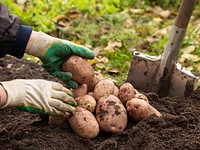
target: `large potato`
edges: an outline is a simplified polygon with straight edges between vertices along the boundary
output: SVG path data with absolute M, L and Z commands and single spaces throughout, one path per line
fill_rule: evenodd
M 77 108 L 76 106 L 76 112 L 68 118 L 68 121 L 73 131 L 81 137 L 84 138 L 89 139 L 93 138 L 97 136 L 99 132 L 99 126 L 96 119 L 92 113 L 84 108 L 78 106 Z
M 101 130 L 105 132 L 114 133 L 122 132 L 126 127 L 127 125 L 127 112 L 124 106 L 120 100 L 119 99 L 119 98 L 113 95 L 109 95 L 102 97 L 98 100 L 96 110 L 96 118 L 99 124 Z
M 144 101 L 148 102 L 148 98 L 143 94 L 142 93 L 138 93 L 136 94 L 135 94 L 133 98 L 137 98 L 142 100 L 146 100 Z
M 122 84 L 120 88 L 119 89 L 119 95 L 118 95 L 120 100 L 121 100 L 123 104 L 126 104 L 126 102 L 134 97 L 135 93 L 134 87 L 131 85 L 133 84 L 131 84 L 127 82 L 127 83 Z
M 88 90 L 87 88 L 87 84 L 83 84 L 79 86 L 75 89 L 70 89 L 74 95 L 74 97 L 78 97 L 84 95 L 86 95 Z
M 99 82 L 105 78 L 100 74 L 100 73 L 95 71 L 94 74 L 93 80 L 89 83 L 88 84 L 88 92 L 93 92 L 95 87 L 97 84 Z
M 132 98 L 132 99 L 127 101 L 126 106 L 128 114 L 133 121 L 138 122 L 145 118 L 149 117 L 150 115 L 154 114 L 158 116 L 161 116 L 160 112 L 158 111 L 152 106 L 147 102 L 143 100 L 136 98 Z
M 75 98 L 75 99 L 78 105 L 79 106 L 80 106 L 90 111 L 91 112 L 93 112 L 95 110 L 96 106 L 96 100 L 90 95 L 83 95 L 81 96 Z
M 118 97 L 119 93 L 119 89 L 116 85 L 113 93 L 114 96 Z
M 106 95 L 108 95 L 113 94 L 115 89 L 115 85 L 113 81 L 110 79 L 104 79 L 100 81 L 95 87 L 93 94 L 93 96 L 97 101 L 102 97 Z
M 75 55 L 74 55 L 70 57 L 63 63 L 63 71 L 67 72 L 71 72 L 73 76 L 73 80 L 80 84 L 85 84 L 83 83 L 87 84 L 90 83 L 93 79 L 94 75 L 94 71 L 92 66 L 91 65 L 87 60 Z

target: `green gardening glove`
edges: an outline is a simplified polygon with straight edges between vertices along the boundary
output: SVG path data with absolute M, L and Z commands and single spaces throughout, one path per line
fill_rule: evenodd
M 72 74 L 69 72 L 63 72 L 62 70 L 62 66 L 65 61 L 72 55 L 77 55 L 83 58 L 88 59 L 93 59 L 94 57 L 94 52 L 90 50 L 85 47 L 78 45 L 66 40 L 62 40 L 58 38 L 55 38 L 46 34 L 42 32 L 38 32 L 36 38 L 28 52 L 28 54 L 32 55 L 41 59 L 43 68 L 48 71 L 48 72 L 54 76 L 63 80 L 66 81 L 67 86 L 71 88 L 75 88 L 79 85 L 74 81 L 70 79 L 72 79 Z

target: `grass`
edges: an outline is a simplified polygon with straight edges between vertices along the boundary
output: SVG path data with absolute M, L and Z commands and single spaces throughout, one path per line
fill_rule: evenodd
M 148 0 L 138 2 L 138 1 L 132 1 L 126 0 L 122 1 L 118 0 L 95 0 L 87 1 L 89 0 L 80 1 L 70 0 L 70 2 L 59 0 L 54 1 L 50 0 L 46 0 L 44 1 L 40 0 L 32 2 L 28 1 L 26 9 L 21 9 L 11 0 L 2 0 L 3 3 L 8 6 L 9 10 L 23 18 L 22 19 L 24 24 L 32 26 L 36 32 L 40 30 L 49 34 L 56 33 L 58 37 L 72 41 L 76 43 L 88 46 L 93 50 L 100 46 L 102 47 L 97 56 L 96 62 L 92 64 L 95 70 L 100 72 L 105 76 L 111 77 L 119 85 L 125 81 L 130 67 L 133 51 L 140 51 L 150 55 L 160 55 L 163 51 L 170 34 L 170 30 L 165 30 L 164 34 L 158 34 L 160 30 L 170 27 L 174 23 L 179 4 L 179 1 L 174 2 L 174 0 L 164 2 Z M 182 48 L 194 45 L 196 50 L 191 53 L 200 57 L 199 37 L 198 22 L 196 22 L 199 16 L 199 3 L 194 13 L 187 31 L 186 37 L 182 43 Z M 159 4 L 165 9 L 169 9 L 172 14 L 167 18 L 163 18 L 156 14 L 154 4 Z M 51 20 L 59 15 L 63 15 L 67 16 L 68 20 L 62 20 L 62 23 L 70 23 L 67 29 L 61 25 L 57 25 Z M 200 62 L 194 62 L 191 60 L 187 60 L 182 64 L 186 67 L 190 67 L 192 71 L 199 72 L 199 68 L 197 67 Z M 73 4 L 78 7 L 75 12 L 78 14 L 74 18 L 70 18 L 70 14 L 68 12 Z M 121 46 L 112 46 L 108 47 L 110 41 L 116 42 L 121 44 Z M 25 55 L 25 57 L 35 61 L 32 57 Z M 103 59 L 101 58 L 107 58 L 103 61 L 98 61 Z M 179 57 L 181 57 L 182 52 L 180 52 Z M 176 8 L 172 7 L 176 5 Z

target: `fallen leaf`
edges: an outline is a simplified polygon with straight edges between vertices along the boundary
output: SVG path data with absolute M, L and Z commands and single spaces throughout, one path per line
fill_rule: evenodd
M 134 25 L 133 24 L 131 19 L 126 19 L 124 22 L 124 26 L 127 28 L 130 28 Z
M 193 45 L 186 47 L 180 50 L 185 54 L 190 54 L 195 51 L 195 46 Z
M 104 49 L 105 50 L 107 50 L 111 52 L 114 51 L 114 48 L 121 48 L 122 47 L 122 43 L 120 42 L 113 41 L 109 41 L 108 44 Z
M 183 63 L 187 60 L 191 61 L 196 62 L 200 61 L 200 59 L 197 55 L 185 53 L 183 54 L 182 54 L 179 60 L 182 64 Z
M 131 12 L 135 14 L 143 13 L 145 11 L 142 9 L 132 9 L 131 7 L 130 12 Z
M 104 49 L 104 46 L 97 46 L 99 47 L 95 47 L 93 50 L 93 51 L 95 54 L 95 56 L 98 56 L 100 52 Z
M 160 12 L 160 16 L 163 18 L 168 18 L 171 14 L 172 13 L 168 10 L 167 10 Z

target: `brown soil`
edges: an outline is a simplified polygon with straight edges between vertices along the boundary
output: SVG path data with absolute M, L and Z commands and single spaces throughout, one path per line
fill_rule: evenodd
M 187 100 L 164 98 L 159 98 L 156 94 L 150 93 L 146 93 L 151 105 L 161 112 L 164 115 L 160 118 L 153 115 L 148 118 L 137 123 L 129 122 L 127 129 L 121 133 L 112 135 L 110 134 L 101 132 L 96 138 L 89 140 L 81 138 L 74 133 L 67 122 L 63 125 L 59 127 L 49 126 L 46 119 L 42 119 L 38 114 L 31 114 L 27 112 L 18 111 L 16 108 L 9 108 L 0 110 L 0 150 L 52 150 L 52 149 L 61 150 L 112 150 L 164 150 L 168 149 L 173 150 L 195 150 L 200 149 L 200 122 L 199 124 L 200 116 L 200 91 L 198 88 Z M 43 79 L 61 82 L 57 79 L 56 79 L 43 70 L 41 66 L 27 60 L 21 60 L 8 57 L 0 58 L 0 81 L 10 80 L 19 78 L 28 79 Z M 12 64 L 11 68 L 8 67 Z

